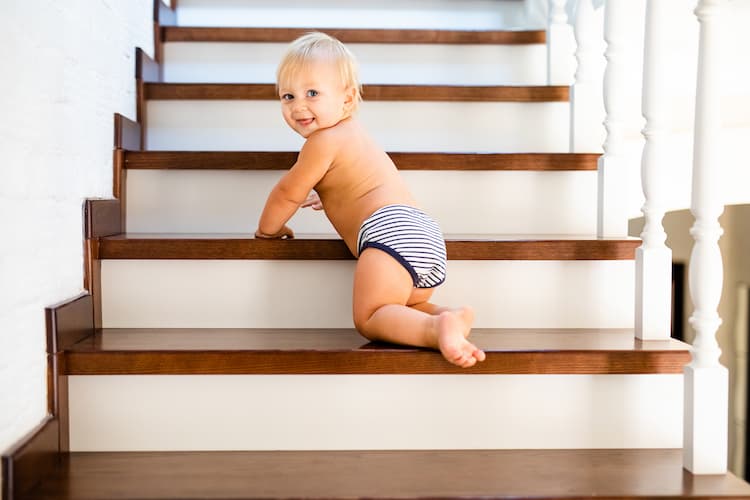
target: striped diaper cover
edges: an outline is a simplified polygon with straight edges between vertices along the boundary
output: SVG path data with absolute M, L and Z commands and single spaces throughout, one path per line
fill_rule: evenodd
M 375 248 L 386 252 L 404 266 L 411 275 L 416 288 L 432 288 L 442 283 L 446 276 L 446 250 L 443 235 L 436 222 L 419 209 L 403 205 L 388 205 L 379 209 L 364 221 L 359 232 L 357 244 L 358 255 L 367 248 Z

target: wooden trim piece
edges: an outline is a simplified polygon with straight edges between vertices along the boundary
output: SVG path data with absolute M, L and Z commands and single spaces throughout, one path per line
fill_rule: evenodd
M 595 171 L 600 154 L 568 153 L 450 153 L 390 152 L 389 155 L 400 170 L 429 170 L 480 171 L 495 170 L 512 171 Z M 125 151 L 124 156 L 124 169 L 224 170 L 286 170 L 297 161 L 297 152 L 178 151 Z
M 136 47 L 136 66 L 135 70 L 136 78 L 136 119 L 140 127 L 140 149 L 146 149 L 147 111 L 147 103 L 146 88 L 147 82 L 160 82 L 162 79 L 162 66 L 157 62 L 146 54 L 142 49 Z
M 136 119 L 141 126 L 140 129 L 140 142 L 142 151 L 146 149 L 147 108 L 145 84 L 142 80 L 136 80 Z
M 161 63 L 164 61 L 163 52 L 164 36 L 162 27 L 167 26 L 173 26 L 177 24 L 175 5 L 169 6 L 165 5 L 161 0 L 154 0 L 153 23 L 154 47 L 154 58 L 157 63 Z M 163 67 L 159 65 L 159 81 L 163 79 Z
M 546 44 L 546 32 L 542 30 L 495 30 L 491 31 L 463 30 L 392 29 L 350 29 L 328 28 L 271 28 L 215 27 L 183 27 L 171 26 L 162 28 L 163 42 L 254 42 L 283 43 L 290 42 L 308 32 L 317 31 L 326 33 L 345 43 L 402 44 L 513 44 Z
M 464 86 L 442 85 L 364 85 L 363 94 L 366 101 L 411 101 L 452 102 L 456 101 L 469 102 L 569 102 L 569 86 Z M 278 100 L 275 84 L 186 83 L 145 83 L 145 99 L 150 100 Z
M 650 353 L 630 352 L 534 352 L 488 353 L 486 360 L 470 369 L 463 369 L 450 364 L 438 352 L 426 351 L 381 352 L 377 351 L 352 353 L 340 352 L 226 352 L 197 351 L 167 352 L 110 352 L 90 353 L 67 351 L 65 364 L 68 375 L 121 375 L 164 374 L 175 375 L 198 374 L 455 374 L 682 374 L 684 366 L 690 359 L 689 352 L 659 352 Z
M 160 64 L 149 56 L 144 50 L 137 46 L 136 51 L 136 61 L 135 76 L 137 80 L 141 80 L 145 82 L 161 82 L 160 73 Z
M 87 239 L 94 239 L 122 233 L 121 220 L 121 204 L 120 200 L 114 199 L 90 199 L 85 201 L 85 235 Z
M 459 260 L 630 260 L 635 259 L 635 251 L 642 241 L 635 239 L 624 239 L 620 240 L 608 239 L 554 240 L 484 241 L 480 242 L 469 240 L 447 240 L 448 259 Z
M 586 153 L 412 153 L 394 152 L 388 154 L 400 170 L 448 170 L 471 171 L 496 170 L 511 171 L 596 171 L 598 167 L 598 159 L 601 155 L 597 153 L 592 154 Z
M 69 404 L 68 377 L 65 373 L 64 363 L 65 359 L 63 353 L 58 353 L 54 355 L 54 367 L 55 384 L 54 388 L 55 404 L 55 410 L 54 414 L 58 420 L 59 424 L 59 449 L 60 453 L 66 453 L 70 451 L 69 424 Z
M 126 218 L 127 210 L 127 180 L 126 157 L 126 151 L 123 149 L 113 149 L 113 195 L 120 203 L 120 227 L 122 232 L 127 231 L 127 222 Z
M 59 461 L 59 429 L 57 419 L 48 415 L 38 426 L 17 442 L 2 458 L 2 498 L 8 500 L 21 498 L 43 479 L 54 475 Z
M 104 329 L 65 352 L 65 373 L 73 375 L 144 374 L 439 374 L 446 373 L 477 374 L 628 374 L 680 373 L 690 358 L 688 345 L 674 340 L 652 343 L 634 341 L 632 330 L 584 329 L 475 329 L 471 339 L 487 353 L 487 359 L 470 370 L 461 369 L 447 363 L 438 351 L 380 343 L 371 343 L 351 329 Z
M 65 359 L 61 352 L 73 346 L 82 340 L 94 335 L 96 323 L 95 318 L 95 302 L 91 294 L 83 294 L 70 300 L 45 308 L 47 339 L 48 361 L 48 399 L 50 413 L 56 417 L 55 424 L 55 432 L 56 448 L 58 452 L 69 452 L 69 417 L 68 394 L 68 381 L 64 364 Z
M 100 239 L 99 255 L 100 259 L 269 259 L 292 260 L 346 260 L 354 258 L 342 240 L 331 238 L 310 238 L 302 237 L 291 240 L 264 240 L 254 239 L 246 235 L 235 235 L 124 234 Z M 446 242 L 448 258 L 454 260 L 634 260 L 635 250 L 641 243 L 639 239 L 600 239 L 592 238 L 570 239 L 532 239 L 499 240 L 487 236 L 480 238 L 448 238 Z
M 84 293 L 70 300 L 45 308 L 48 354 L 54 355 L 74 345 L 84 338 L 93 335 L 94 331 L 92 298 L 90 294 Z
M 99 257 L 99 239 L 86 239 L 84 248 L 85 270 L 85 288 L 93 299 L 94 328 L 100 328 L 102 325 L 102 312 L 101 273 L 101 261 Z
M 121 233 L 125 223 L 125 216 L 122 202 L 116 198 L 112 200 L 87 200 L 85 206 L 85 233 L 86 239 L 84 243 L 85 287 L 93 298 L 93 313 L 94 329 L 102 325 L 101 298 L 101 263 L 99 254 L 100 238 Z
M 132 151 L 138 151 L 142 149 L 141 140 L 141 127 L 139 123 L 134 121 L 118 113 L 114 113 L 114 148 Z
M 154 0 L 154 14 L 153 18 L 154 22 L 158 23 L 162 26 L 174 26 L 177 24 L 176 9 L 176 0 L 172 0 L 171 5 L 167 5 L 160 0 Z

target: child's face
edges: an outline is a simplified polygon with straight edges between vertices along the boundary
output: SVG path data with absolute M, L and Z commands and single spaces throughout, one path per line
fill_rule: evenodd
M 299 70 L 289 81 L 279 83 L 279 92 L 283 116 L 287 124 L 304 138 L 308 138 L 316 130 L 332 127 L 350 115 L 354 97 L 354 88 L 347 89 L 341 80 L 340 74 L 335 65 L 328 62 L 322 61 L 309 63 Z

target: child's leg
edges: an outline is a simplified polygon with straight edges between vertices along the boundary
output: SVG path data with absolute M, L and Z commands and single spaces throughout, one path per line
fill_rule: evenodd
M 414 291 L 411 275 L 393 257 L 380 250 L 368 248 L 359 256 L 354 279 L 354 322 L 359 332 L 369 339 L 439 349 L 447 360 L 462 367 L 468 367 L 485 358 L 484 352 L 466 340 L 471 328 L 474 313 L 469 309 L 441 311 L 438 315 L 432 315 L 422 310 L 407 306 Z
M 453 311 L 458 312 L 467 308 L 454 308 L 446 306 L 442 306 L 429 302 L 435 288 L 414 288 L 406 306 L 413 308 L 431 315 L 438 315 L 446 311 Z

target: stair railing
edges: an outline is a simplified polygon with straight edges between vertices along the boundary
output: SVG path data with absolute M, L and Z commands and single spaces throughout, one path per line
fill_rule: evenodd
M 721 147 L 720 137 L 721 121 L 719 81 L 721 73 L 720 27 L 718 21 L 725 0 L 700 0 L 695 11 L 700 26 L 694 138 L 694 152 L 691 211 L 696 220 L 690 232 L 695 240 L 689 264 L 689 286 L 694 308 L 690 321 L 696 334 L 692 349 L 692 361 L 684 368 L 684 440 L 683 447 L 685 468 L 696 474 L 721 474 L 727 472 L 728 420 L 728 371 L 719 361 L 721 350 L 716 338 L 716 333 L 721 321 L 717 311 L 722 291 L 723 275 L 722 257 L 718 242 L 723 232 L 718 220 L 724 208 L 719 187 L 722 164 L 720 159 Z
M 604 38 L 607 44 L 605 53 L 606 63 L 603 82 L 603 99 L 605 110 L 605 121 L 606 137 L 603 147 L 604 153 L 598 160 L 598 190 L 597 237 L 628 237 L 628 218 L 633 196 L 632 174 L 638 169 L 643 145 L 638 133 L 642 127 L 642 119 L 640 111 L 643 44 L 643 21 L 645 13 L 645 3 L 631 0 L 608 0 L 604 7 Z
M 692 361 L 684 368 L 684 467 L 695 474 L 722 474 L 727 472 L 728 424 L 728 371 L 719 361 L 721 350 L 715 336 L 721 321 L 717 311 L 723 284 L 723 265 L 718 241 L 723 231 L 718 220 L 724 208 L 720 192 L 720 90 L 719 86 L 721 53 L 717 18 L 721 13 L 724 0 L 699 0 L 695 13 L 700 25 L 698 72 L 694 137 L 694 156 L 691 210 L 696 221 L 690 232 L 695 241 L 690 260 L 689 274 L 690 292 L 695 308 L 690 320 L 696 334 L 692 349 Z M 670 159 L 665 141 L 670 133 L 667 104 L 669 100 L 668 75 L 664 74 L 670 7 L 669 0 L 646 0 L 642 95 L 642 112 L 646 122 L 642 133 L 645 139 L 641 162 L 641 180 L 645 202 L 642 208 L 646 224 L 641 235 L 643 243 L 636 251 L 636 336 L 643 340 L 668 339 L 670 330 L 671 292 L 671 250 L 665 245 L 666 237 L 662 222 L 665 212 L 665 198 L 670 182 L 662 168 Z M 576 10 L 575 29 L 577 69 L 571 93 L 571 151 L 597 151 L 603 142 L 605 154 L 600 161 L 598 236 L 622 235 L 627 218 L 618 195 L 623 189 L 620 167 L 622 152 L 623 94 L 619 89 L 625 84 L 620 55 L 623 33 L 621 12 L 628 0 L 606 0 L 607 77 L 598 78 L 595 72 L 597 51 L 596 20 L 593 0 L 580 0 Z M 607 139 L 600 142 L 596 119 L 599 95 L 606 104 L 605 120 Z M 551 2 L 550 9 L 561 6 L 562 2 Z M 604 91 L 597 95 L 596 86 Z
M 645 201 L 641 209 L 644 215 L 645 225 L 641 236 L 643 244 L 636 250 L 635 312 L 635 337 L 644 340 L 668 339 L 670 335 L 671 305 L 672 252 L 665 244 L 667 236 L 662 224 L 665 213 L 665 197 L 670 181 L 666 175 L 664 166 L 671 160 L 665 141 L 669 134 L 667 105 L 669 94 L 668 80 L 666 72 L 668 30 L 664 29 L 669 19 L 669 0 L 647 0 L 645 26 L 642 109 L 646 123 L 642 132 L 645 139 L 641 165 L 641 182 Z
M 566 7 L 568 0 L 549 0 L 547 31 L 547 79 L 548 85 L 571 85 L 574 79 L 575 67 L 575 40 L 573 27 L 569 22 Z
M 603 125 L 605 117 L 602 83 L 605 64 L 603 58 L 604 50 L 602 9 L 595 9 L 594 0 L 578 0 L 575 11 L 574 31 L 576 43 L 576 70 L 573 84 L 571 88 L 570 139 L 570 152 L 601 152 L 606 132 Z

